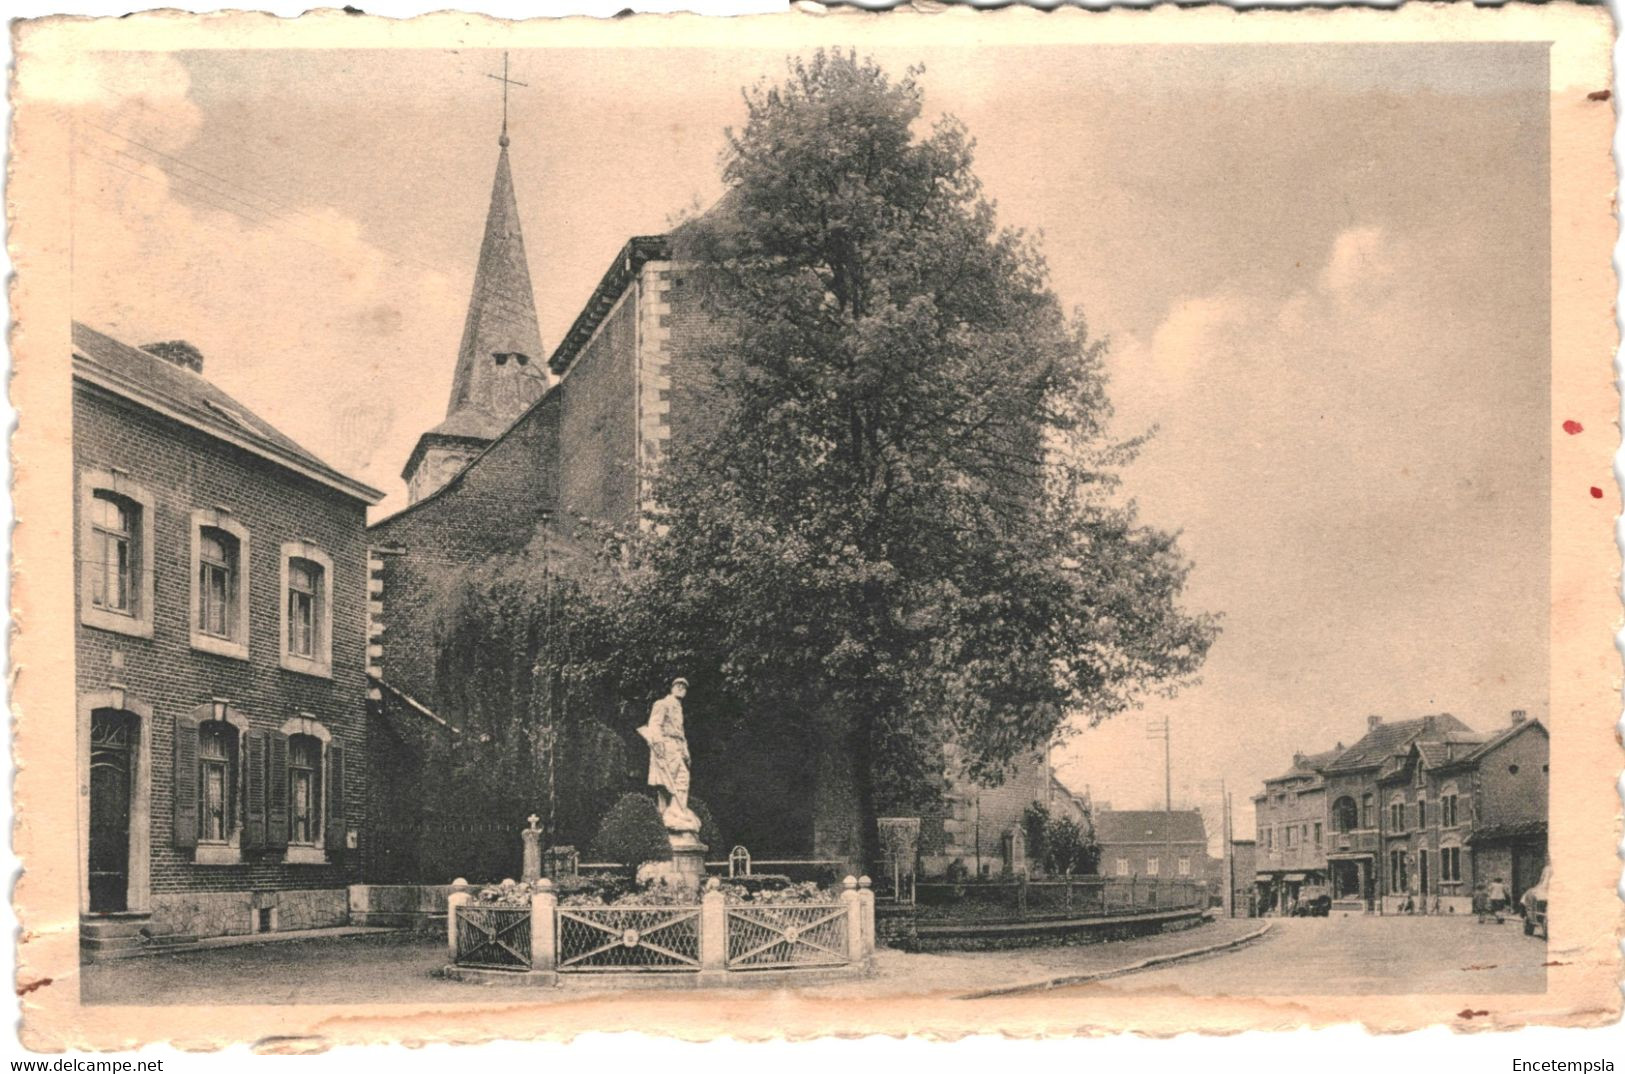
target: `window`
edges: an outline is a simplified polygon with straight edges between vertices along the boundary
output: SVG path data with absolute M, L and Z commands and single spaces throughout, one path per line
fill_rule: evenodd
M 1160 869 L 1160 860 L 1156 857 L 1149 857 L 1146 863 L 1146 872 L 1148 876 L 1154 877 L 1159 875 Z
M 1459 825 L 1458 808 L 1458 795 L 1454 784 L 1443 787 L 1440 802 L 1440 826 L 1446 828 L 1453 828 Z
M 133 582 L 134 560 L 133 555 L 139 508 L 123 498 L 98 489 L 92 499 L 92 554 L 86 567 L 90 575 L 91 600 L 94 607 L 129 615 L 134 615 Z
M 293 542 L 282 546 L 281 568 L 282 596 L 280 611 L 282 666 L 290 670 L 326 677 L 331 676 L 331 637 L 333 568 L 331 559 L 317 547 L 304 542 Z
M 247 530 L 222 510 L 206 511 L 192 511 L 191 520 L 193 598 L 192 603 L 191 643 L 193 648 L 245 660 L 248 656 L 247 576 L 249 543 Z
M 121 474 L 97 471 L 82 473 L 79 522 L 80 616 L 84 625 L 141 637 L 151 637 L 153 628 L 152 527 L 152 498 Z
M 1405 830 L 1405 806 L 1403 801 L 1390 803 L 1390 825 L 1391 831 L 1398 832 Z
M 1323 844 L 1323 826 L 1321 822 L 1317 822 L 1313 824 L 1314 840 L 1314 845 L 1318 850 Z
M 1273 828 L 1265 828 L 1264 833 L 1266 850 L 1273 850 L 1274 844 L 1273 836 L 1274 832 Z
M 1460 856 L 1461 847 L 1457 846 L 1440 848 L 1440 882 L 1445 883 L 1455 883 L 1461 881 Z
M 1401 894 L 1407 892 L 1408 886 L 1406 855 L 1404 850 L 1396 849 L 1389 852 L 1389 891 L 1393 894 Z
M 1285 843 L 1286 849 L 1292 849 L 1295 845 L 1296 828 L 1293 826 L 1288 826 L 1284 829 Z
M 1417 825 L 1418 829 L 1427 827 L 1427 804 L 1425 799 L 1418 799 L 1416 805 Z
M 1182 857 L 1178 859 L 1177 865 L 1178 875 L 1182 877 L 1187 877 L 1191 875 L 1191 859 L 1188 857 Z
M 289 843 L 310 846 L 317 844 L 320 839 L 322 745 L 320 740 L 310 735 L 297 734 L 290 737 L 288 746 L 289 814 L 290 826 Z
M 1353 797 L 1344 796 L 1337 799 L 1333 805 L 1332 822 L 1334 830 L 1341 832 L 1348 832 L 1358 828 L 1358 810 Z
M 322 591 L 322 573 L 320 567 L 307 559 L 295 559 L 290 562 L 288 570 L 288 650 L 291 655 L 313 658 L 318 625 L 317 603 Z
M 237 730 L 229 723 L 211 720 L 198 724 L 199 755 L 199 843 L 226 844 L 235 835 L 237 811 Z
M 1116 876 L 1125 877 L 1129 875 L 1129 863 L 1127 857 L 1117 857 L 1115 865 Z
M 1369 830 L 1375 826 L 1374 805 L 1374 797 L 1370 792 L 1362 795 L 1360 810 L 1360 828 Z

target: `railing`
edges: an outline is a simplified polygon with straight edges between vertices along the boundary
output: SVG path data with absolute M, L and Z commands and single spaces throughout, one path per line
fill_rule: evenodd
M 727 946 L 727 968 L 732 969 L 768 968 L 789 966 L 842 965 L 850 960 L 848 909 L 843 903 L 754 907 L 732 906 L 726 910 Z
M 919 882 L 914 889 L 920 907 L 949 910 L 960 906 L 1014 919 L 1061 919 L 1131 914 L 1162 910 L 1179 910 L 1205 906 L 1209 900 L 1206 885 L 1196 880 L 1085 877 L 997 882 Z
M 723 981 L 729 971 L 796 970 L 819 967 L 845 967 L 861 972 L 868 966 L 875 944 L 874 895 L 868 879 L 845 878 L 840 891 L 826 902 L 731 906 L 716 879 L 690 904 L 645 906 L 561 906 L 551 881 L 539 880 L 527 906 L 473 904 L 471 893 L 460 884 L 448 898 L 447 936 L 452 970 L 528 972 L 533 979 L 559 974 L 606 972 L 702 973 L 702 980 Z
M 558 970 L 564 972 L 607 970 L 692 971 L 700 970 L 700 906 L 666 906 L 660 907 L 606 908 L 587 907 L 561 908 L 557 910 Z
M 529 969 L 531 962 L 531 936 L 530 913 L 527 908 L 462 905 L 456 907 L 454 918 L 456 934 L 456 965 L 494 969 Z

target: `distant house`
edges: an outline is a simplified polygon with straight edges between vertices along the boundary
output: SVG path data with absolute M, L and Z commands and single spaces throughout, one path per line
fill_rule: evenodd
M 1036 750 L 1020 758 L 998 786 L 981 785 L 967 778 L 951 775 L 941 811 L 923 818 L 921 837 L 921 869 L 924 876 L 940 876 L 956 862 L 973 875 L 992 875 L 1029 867 L 1024 847 L 1018 852 L 1016 845 L 1026 810 L 1035 803 L 1048 807 L 1052 815 L 1083 823 L 1088 815 L 1087 803 L 1054 777 L 1047 750 Z
M 1262 793 L 1253 796 L 1257 829 L 1256 868 L 1257 900 L 1261 909 L 1287 913 L 1302 899 L 1320 893 L 1327 887 L 1326 828 L 1327 807 L 1324 781 L 1318 769 L 1334 760 L 1344 751 L 1341 743 L 1333 750 L 1314 755 L 1294 754 L 1292 767 L 1279 776 L 1266 780 Z
M 1258 896 L 1255 884 L 1256 862 L 1256 845 L 1253 840 L 1231 839 L 1231 851 L 1234 863 L 1231 872 L 1232 916 L 1241 917 L 1258 916 Z
M 73 449 L 77 606 L 75 640 L 80 802 L 81 934 L 87 957 L 108 956 L 210 936 L 307 929 L 348 923 L 347 886 L 361 880 L 365 855 L 367 562 L 365 510 L 381 496 L 313 456 L 203 378 L 203 355 L 182 341 L 134 347 L 77 323 L 73 329 Z
M 1200 810 L 1165 811 L 1100 811 L 1093 816 L 1100 850 L 1100 872 L 1107 877 L 1135 877 L 1165 879 L 1206 879 L 1207 834 Z

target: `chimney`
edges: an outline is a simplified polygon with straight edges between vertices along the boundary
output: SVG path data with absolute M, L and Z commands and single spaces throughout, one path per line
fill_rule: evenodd
M 1368 732 L 1376 729 L 1382 723 L 1382 716 L 1373 714 L 1368 716 Z
M 1437 722 L 1435 715 L 1426 715 L 1423 719 L 1423 734 L 1431 736 L 1436 734 Z
M 1300 751 L 1293 754 L 1293 762 L 1295 766 L 1301 766 L 1306 756 Z
M 145 344 L 141 349 L 171 363 L 201 375 L 203 367 L 203 355 L 195 346 L 183 340 L 175 340 Z
M 1523 724 L 1527 719 L 1527 711 L 1522 709 L 1513 709 L 1510 714 L 1511 724 L 1515 726 Z

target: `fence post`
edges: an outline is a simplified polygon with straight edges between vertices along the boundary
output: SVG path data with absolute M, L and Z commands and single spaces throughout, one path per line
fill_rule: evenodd
M 451 963 L 456 964 L 458 951 L 458 910 L 470 901 L 471 895 L 460 887 L 449 895 L 447 901 L 447 932 L 448 956 Z
M 870 877 L 864 876 L 858 880 L 861 911 L 862 935 L 863 939 L 862 954 L 864 961 L 872 959 L 875 947 L 875 897 Z
M 862 901 L 858 888 L 858 880 L 849 874 L 843 881 L 843 889 L 840 898 L 847 911 L 848 959 L 855 964 L 861 962 L 863 958 L 862 948 L 863 940 Z
M 702 896 L 699 935 L 700 965 L 702 977 L 708 974 L 720 975 L 726 971 L 727 951 L 727 924 L 726 901 L 718 878 L 711 878 L 706 881 L 705 889 Z
M 543 878 L 536 881 L 536 892 L 531 896 L 530 910 L 531 972 L 553 973 L 556 969 L 557 949 L 556 909 L 558 902 L 553 883 L 549 879 Z

